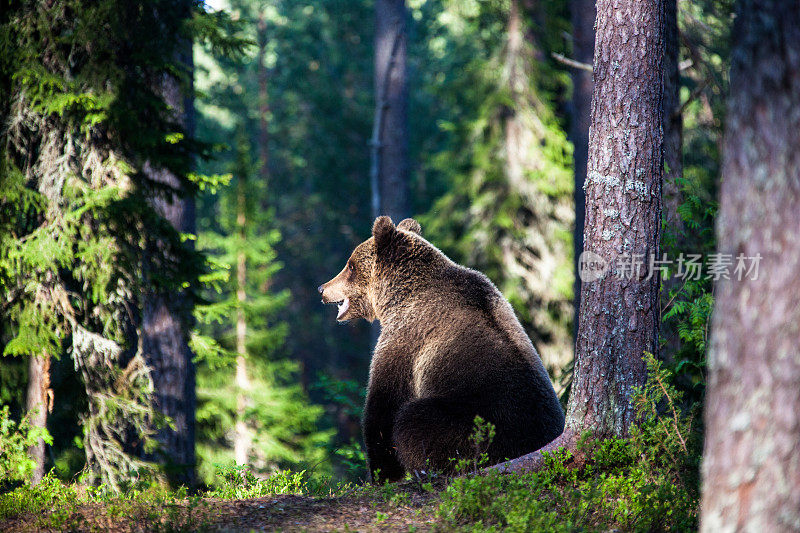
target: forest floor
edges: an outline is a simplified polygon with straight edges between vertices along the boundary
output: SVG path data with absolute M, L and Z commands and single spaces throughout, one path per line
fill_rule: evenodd
M 191 498 L 159 506 L 148 505 L 147 501 L 131 502 L 125 505 L 99 504 L 78 505 L 68 510 L 54 510 L 49 513 L 25 513 L 0 522 L 0 532 L 83 531 L 135 532 L 146 531 L 343 531 L 429 531 L 436 529 L 437 491 L 430 492 L 408 486 L 406 490 L 396 491 L 389 495 L 376 491 L 361 491 L 348 495 L 327 498 L 293 495 L 278 495 L 252 499 L 228 500 L 209 498 Z

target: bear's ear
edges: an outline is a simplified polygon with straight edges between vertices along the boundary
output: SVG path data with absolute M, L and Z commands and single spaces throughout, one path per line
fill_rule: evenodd
M 392 237 L 396 230 L 396 229 L 391 219 L 387 216 L 379 216 L 373 224 L 372 233 L 375 240 L 376 248 L 379 249 L 384 247 L 391 241 Z
M 397 225 L 397 229 L 403 230 L 415 233 L 421 236 L 421 227 L 419 223 L 415 220 L 411 218 L 406 218 Z

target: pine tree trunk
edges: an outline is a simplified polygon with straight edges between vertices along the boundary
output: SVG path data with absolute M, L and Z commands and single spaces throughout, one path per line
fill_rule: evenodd
M 145 296 L 142 314 L 142 352 L 151 371 L 154 388 L 155 408 L 174 421 L 175 429 L 165 428 L 158 432 L 157 438 L 168 467 L 171 480 L 178 483 L 190 484 L 194 483 L 195 451 L 195 372 L 188 340 L 193 302 L 185 292 L 175 291 L 168 294 L 155 292 Z M 151 199 L 155 210 L 180 232 L 194 234 L 196 217 L 194 197 L 173 195 L 169 200 L 161 197 Z M 176 79 L 168 78 L 163 81 L 162 93 L 168 105 L 181 113 L 185 128 L 190 134 L 193 130 L 193 99 L 184 96 Z M 145 170 L 151 179 L 181 191 L 182 185 L 178 177 L 164 169 L 153 168 L 147 163 Z M 180 59 L 185 65 L 192 66 L 191 47 Z
M 542 452 L 562 447 L 574 448 L 579 434 L 588 431 L 597 436 L 626 436 L 635 417 L 631 399 L 633 389 L 646 383 L 646 368 L 642 355 L 646 351 L 656 354 L 659 323 L 658 278 L 647 274 L 647 259 L 652 253 L 658 258 L 661 223 L 661 190 L 663 158 L 662 117 L 663 4 L 662 0 L 602 0 L 597 3 L 596 42 L 594 60 L 594 80 L 586 189 L 585 249 L 603 258 L 608 266 L 603 277 L 582 283 L 580 315 L 574 374 L 564 433 L 541 450 L 493 467 L 503 472 L 532 470 L 542 466 Z M 644 264 L 639 274 L 630 275 L 618 265 L 619 261 L 641 256 Z
M 586 210 L 584 248 L 604 258 L 611 267 L 600 280 L 582 283 L 580 317 L 573 385 L 567 413 L 567 428 L 576 431 L 591 430 L 596 434 L 625 436 L 634 417 L 631 395 L 634 388 L 643 384 L 647 375 L 642 352 L 656 353 L 659 324 L 658 277 L 645 274 L 626 276 L 617 267 L 618 260 L 640 254 L 644 261 L 652 254 L 658 257 L 661 223 L 662 141 L 662 118 L 663 0 L 602 0 L 597 3 L 596 40 L 594 62 L 594 83 L 586 190 Z
M 372 158 L 371 167 L 372 209 L 374 215 L 388 215 L 396 222 L 410 216 L 408 143 L 408 95 L 406 58 L 407 40 L 407 16 L 405 0 L 376 0 L 375 57 L 374 84 L 376 102 L 371 153 Z
M 46 353 L 41 356 L 29 356 L 29 377 L 26 398 L 26 411 L 29 415 L 29 422 L 32 427 L 46 428 L 48 414 L 52 409 L 52 389 L 50 389 L 50 357 Z M 31 482 L 34 486 L 39 483 L 45 474 L 45 454 L 46 450 L 44 441 L 40 438 L 39 441 L 29 449 L 29 457 L 35 461 L 36 465 L 32 474 Z
M 739 36 L 733 51 L 717 233 L 719 253 L 732 257 L 730 279 L 719 280 L 712 327 L 708 388 L 705 413 L 706 436 L 704 453 L 701 530 L 706 532 L 745 531 L 796 531 L 800 529 L 800 357 L 800 308 L 798 304 L 800 260 L 800 156 L 800 7 L 777 0 L 740 0 L 733 34 Z M 747 269 L 756 263 L 748 258 L 760 256 L 757 275 L 736 270 L 740 253 Z
M 575 318 L 574 323 L 574 334 L 576 338 L 579 325 L 579 318 L 581 283 L 578 273 L 578 259 L 583 250 L 583 241 L 585 214 L 585 194 L 583 189 L 587 171 L 590 117 L 593 84 L 592 73 L 582 69 L 571 69 L 571 76 L 573 89 L 570 131 L 570 139 L 574 148 L 573 154 L 575 181 L 574 195 L 575 213 L 575 227 L 573 237 L 575 274 L 574 295 Z M 592 64 L 595 36 L 594 26 L 596 13 L 594 0 L 573 0 L 570 4 L 572 27 L 573 49 L 573 58 L 581 63 Z

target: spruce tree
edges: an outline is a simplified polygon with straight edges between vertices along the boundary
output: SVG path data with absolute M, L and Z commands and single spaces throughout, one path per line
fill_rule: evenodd
M 201 178 L 191 172 L 192 160 L 206 149 L 188 135 L 159 89 L 164 78 L 176 79 L 178 90 L 189 88 L 188 72 L 177 59 L 187 40 L 203 38 L 233 49 L 240 45 L 222 35 L 219 22 L 192 4 L 69 0 L 16 4 L 5 13 L 0 40 L 2 48 L 3 133 L 0 163 L 0 286 L 4 292 L 2 354 L 9 356 L 71 358 L 85 388 L 89 408 L 82 416 L 87 477 L 116 491 L 152 465 L 143 459 L 159 448 L 154 433 L 172 423 L 154 407 L 154 379 L 141 343 L 143 295 L 154 289 L 168 293 L 194 290 L 206 263 L 175 228 L 153 208 L 152 198 L 194 195 Z M 144 172 L 146 164 L 172 173 L 177 184 L 161 184 Z

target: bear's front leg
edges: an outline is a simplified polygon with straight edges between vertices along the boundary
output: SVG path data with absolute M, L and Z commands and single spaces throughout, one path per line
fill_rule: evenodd
M 391 396 L 378 390 L 370 390 L 367 396 L 363 419 L 363 431 L 366 450 L 369 479 L 374 483 L 385 481 L 395 481 L 403 478 L 405 470 L 397 458 L 396 451 L 393 446 L 392 429 L 397 409 Z

